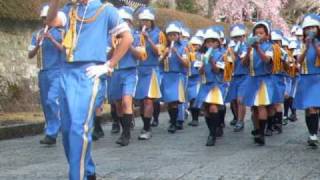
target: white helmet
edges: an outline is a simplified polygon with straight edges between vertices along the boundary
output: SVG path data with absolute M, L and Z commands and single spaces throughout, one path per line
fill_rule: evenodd
M 133 21 L 133 17 L 132 13 L 133 15 L 133 10 L 131 8 L 127 7 L 123 7 L 118 10 L 119 16 L 123 19 L 128 19 L 132 21 Z
M 269 35 L 271 31 L 271 29 L 270 24 L 266 21 L 259 21 L 255 23 L 253 29 L 259 25 L 262 25 L 266 27 Z
M 184 28 L 182 28 L 181 32 L 183 37 L 191 38 L 190 37 L 190 33 Z
M 287 46 L 288 47 L 289 46 L 289 42 L 288 39 L 284 38 L 282 38 L 282 46 Z
M 49 9 L 49 5 L 44 5 L 46 6 L 43 6 L 40 13 L 40 17 L 47 17 Z
M 290 41 L 288 48 L 291 49 L 296 49 L 298 46 L 297 42 L 295 41 Z
M 181 33 L 181 27 L 176 23 L 171 23 L 167 26 L 166 30 L 166 34 L 173 32 Z
M 303 29 L 307 27 L 313 26 L 317 26 L 320 27 L 320 19 L 318 15 L 314 14 L 309 14 L 305 16 L 302 23 L 302 27 Z
M 207 29 L 207 30 L 204 35 L 204 39 L 206 40 L 207 39 L 220 39 L 221 38 L 219 32 L 216 31 L 211 28 Z
M 202 45 L 203 41 L 202 43 L 202 40 L 198 37 L 193 36 L 190 40 L 189 43 L 191 44 Z
M 278 40 L 282 40 L 283 39 L 283 35 L 281 31 L 277 30 L 273 30 L 271 33 L 271 40 L 275 40 L 273 41 Z
M 144 9 L 139 13 L 138 18 L 140 20 L 149 20 L 154 21 L 155 19 L 155 15 L 150 8 L 146 8 Z
M 246 34 L 245 26 L 240 24 L 238 24 L 233 26 L 232 26 L 230 30 L 230 37 L 233 37 L 242 36 Z

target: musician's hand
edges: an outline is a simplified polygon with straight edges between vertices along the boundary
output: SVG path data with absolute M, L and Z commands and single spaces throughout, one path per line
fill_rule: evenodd
M 173 52 L 177 54 L 178 53 L 177 48 L 173 47 L 172 49 L 172 53 Z
M 110 61 L 108 61 L 108 62 L 102 65 L 95 65 L 91 66 L 86 69 L 86 75 L 90 78 L 94 78 L 96 79 L 105 74 L 108 74 L 113 72 L 113 68 L 110 67 Z
M 40 46 L 40 44 L 43 40 L 45 38 L 44 35 L 39 35 L 39 37 L 38 37 L 36 42 L 36 46 Z
M 148 32 L 144 31 L 145 32 L 141 32 L 143 36 L 144 36 L 146 40 L 149 40 L 149 37 Z
M 259 43 L 257 42 L 253 44 L 252 43 L 252 47 L 255 49 L 257 49 L 259 47 Z
M 52 37 L 51 33 L 47 32 L 45 34 L 44 32 L 44 36 L 43 34 L 44 38 L 48 38 L 49 40 L 53 40 L 53 35 Z

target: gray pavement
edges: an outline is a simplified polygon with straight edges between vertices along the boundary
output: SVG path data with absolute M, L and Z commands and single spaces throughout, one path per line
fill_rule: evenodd
M 208 132 L 203 117 L 199 127 L 189 127 L 185 125 L 185 129 L 173 135 L 166 133 L 168 118 L 167 113 L 162 113 L 161 118 L 161 125 L 153 130 L 153 138 L 149 141 L 139 141 L 137 138 L 141 128 L 140 118 L 136 119 L 136 125 L 131 143 L 128 147 L 120 147 L 114 143 L 119 135 L 110 135 L 111 124 L 106 124 L 104 128 L 106 136 L 102 139 L 94 143 L 93 156 L 97 166 L 98 179 L 104 180 L 111 179 L 188 179 L 216 179 L 223 180 L 227 179 L 270 180 L 320 179 L 320 149 L 311 149 L 305 145 L 308 134 L 304 123 L 303 114 L 299 115 L 299 121 L 295 123 L 289 123 L 284 129 L 284 133 L 267 138 L 266 147 L 259 147 L 254 144 L 250 134 L 251 128 L 251 122 L 247 120 L 245 131 L 240 133 L 234 133 L 229 125 L 226 127 L 224 137 L 218 140 L 215 147 L 206 147 L 205 144 Z M 19 139 L 0 141 L 0 180 L 58 180 L 67 179 L 68 168 L 60 138 L 56 146 L 50 148 L 38 145 L 42 136 L 33 136 Z M 231 119 L 230 113 L 227 114 L 227 122 Z

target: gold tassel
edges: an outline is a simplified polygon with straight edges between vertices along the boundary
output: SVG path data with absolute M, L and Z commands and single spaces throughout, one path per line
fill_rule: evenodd
M 146 60 L 148 56 L 147 53 L 146 48 L 146 44 L 145 37 L 142 35 L 140 35 L 140 46 L 138 46 L 138 49 L 140 53 L 141 60 Z
M 73 60 L 73 52 L 76 44 L 75 40 L 76 41 L 77 34 L 76 30 L 76 26 L 77 20 L 76 21 L 77 12 L 76 7 L 72 7 L 72 8 L 69 15 L 70 17 L 70 25 L 69 29 L 66 34 L 65 38 L 63 40 L 62 44 L 66 49 L 67 60 L 68 62 L 72 62 Z
M 164 53 L 167 46 L 167 40 L 165 34 L 162 32 L 160 32 L 159 35 L 159 40 L 158 49 L 158 53 L 161 55 L 159 56 L 163 56 Z
M 281 48 L 278 44 L 274 44 L 273 47 L 273 62 L 272 73 L 274 74 L 278 73 L 282 70 L 281 55 Z
M 188 49 L 189 53 L 189 57 L 188 55 L 190 61 L 193 62 L 196 60 L 196 53 L 195 48 L 191 45 L 189 45 Z
M 235 55 L 232 49 L 230 48 L 229 47 L 226 53 L 225 53 L 223 57 L 225 65 L 224 74 L 224 81 L 226 82 L 230 82 L 232 79 L 232 77 L 234 69 L 234 62 L 236 58 L 235 59 Z
M 315 65 L 316 67 L 320 67 L 320 57 L 317 57 Z

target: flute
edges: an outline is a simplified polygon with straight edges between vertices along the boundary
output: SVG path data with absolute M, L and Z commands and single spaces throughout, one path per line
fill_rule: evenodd
M 168 53 L 168 57 L 169 59 L 172 55 L 172 50 L 174 46 L 174 43 L 176 42 L 172 41 L 171 40 L 169 55 Z
M 47 24 L 44 29 L 43 34 L 47 33 L 49 28 L 49 26 Z M 41 41 L 39 43 L 40 47 L 43 43 L 44 38 L 42 37 Z
M 147 28 L 145 25 L 142 27 L 142 32 L 145 33 Z

